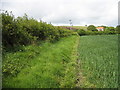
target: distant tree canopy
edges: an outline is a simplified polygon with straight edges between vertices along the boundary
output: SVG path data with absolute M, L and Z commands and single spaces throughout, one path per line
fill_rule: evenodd
M 90 31 L 97 31 L 96 27 L 94 25 L 90 25 L 86 28 Z
M 117 25 L 116 28 L 116 30 L 119 34 L 120 32 L 120 25 Z
M 115 31 L 115 28 L 113 27 L 107 27 L 106 26 L 105 31 Z
M 115 31 L 115 28 L 113 27 L 109 27 L 110 31 Z

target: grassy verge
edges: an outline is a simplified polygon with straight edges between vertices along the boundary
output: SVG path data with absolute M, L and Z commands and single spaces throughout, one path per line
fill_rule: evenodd
M 6 88 L 6 87 L 13 88 L 50 88 L 69 87 L 75 87 L 76 73 L 75 66 L 76 68 L 76 62 L 77 54 L 76 56 L 77 50 L 77 45 L 79 41 L 79 36 L 69 36 L 71 37 L 66 37 L 55 43 L 49 43 L 47 42 L 40 45 L 32 45 L 23 47 L 23 49 L 17 52 L 11 53 L 6 53 L 4 58 L 3 59 L 3 87 Z
M 82 87 L 91 88 L 89 87 L 98 88 L 117 88 L 118 86 L 118 36 L 116 35 L 100 35 L 102 36 L 97 35 L 95 36 L 84 36 L 80 37 L 79 54 L 79 62 L 80 60 L 79 67 L 79 75 L 80 83 L 79 81 L 78 86 Z

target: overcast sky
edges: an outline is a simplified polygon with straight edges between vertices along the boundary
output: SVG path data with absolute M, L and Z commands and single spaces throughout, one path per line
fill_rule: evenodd
M 96 26 L 100 25 L 117 26 L 118 24 L 118 1 L 120 0 L 2 0 L 2 9 L 5 10 L 12 11 L 15 16 L 23 16 L 25 12 L 29 17 L 32 17 L 38 20 L 40 20 L 40 19 L 46 22 L 50 23 L 50 22 L 54 25 L 69 25 L 69 20 L 72 20 L 72 22 L 74 26 L 77 25 L 81 26 L 88 25 L 96 25 Z

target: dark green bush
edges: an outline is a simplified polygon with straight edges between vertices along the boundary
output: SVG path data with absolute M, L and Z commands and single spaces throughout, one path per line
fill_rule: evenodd
M 113 34 L 117 34 L 117 32 L 115 31 L 88 31 L 90 30 L 86 31 L 81 29 L 80 30 L 76 30 L 76 31 L 80 36 L 87 35 L 106 35 Z
M 86 35 L 86 31 L 82 29 L 78 30 L 77 31 L 80 36 Z
M 14 17 L 10 12 L 10 14 L 7 12 L 3 13 L 2 14 L 2 23 L 3 25 L 2 30 L 2 34 L 3 40 L 2 38 L 3 44 L 3 46 L 8 47 L 14 47 L 16 45 L 20 45 L 21 44 L 25 45 L 29 44 L 33 41 L 35 40 L 35 36 L 34 38 L 30 33 L 27 32 L 22 28 L 21 27 Z
M 22 17 L 20 17 L 14 18 L 14 15 L 13 14 L 6 11 L 2 13 L 2 22 L 3 26 L 2 28 L 2 32 L 3 40 L 2 38 L 3 43 L 3 47 L 6 48 L 10 48 L 22 45 L 26 45 L 34 43 L 37 41 L 47 40 L 48 41 L 53 42 L 59 40 L 59 38 L 64 37 L 75 34 L 77 34 L 73 31 L 71 31 L 67 29 L 65 29 L 58 27 L 54 27 L 53 25 L 49 24 L 45 23 L 47 22 L 41 22 L 43 21 L 38 22 L 38 21 L 32 18 L 29 18 L 26 14 Z
M 93 25 L 89 25 L 87 28 L 88 31 L 97 31 L 96 27 Z
M 120 34 L 120 25 L 117 25 L 115 31 L 116 29 L 116 33 Z

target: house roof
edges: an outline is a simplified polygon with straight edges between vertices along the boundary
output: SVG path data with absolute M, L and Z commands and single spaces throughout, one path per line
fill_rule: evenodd
M 104 29 L 104 27 L 97 27 L 97 29 Z

